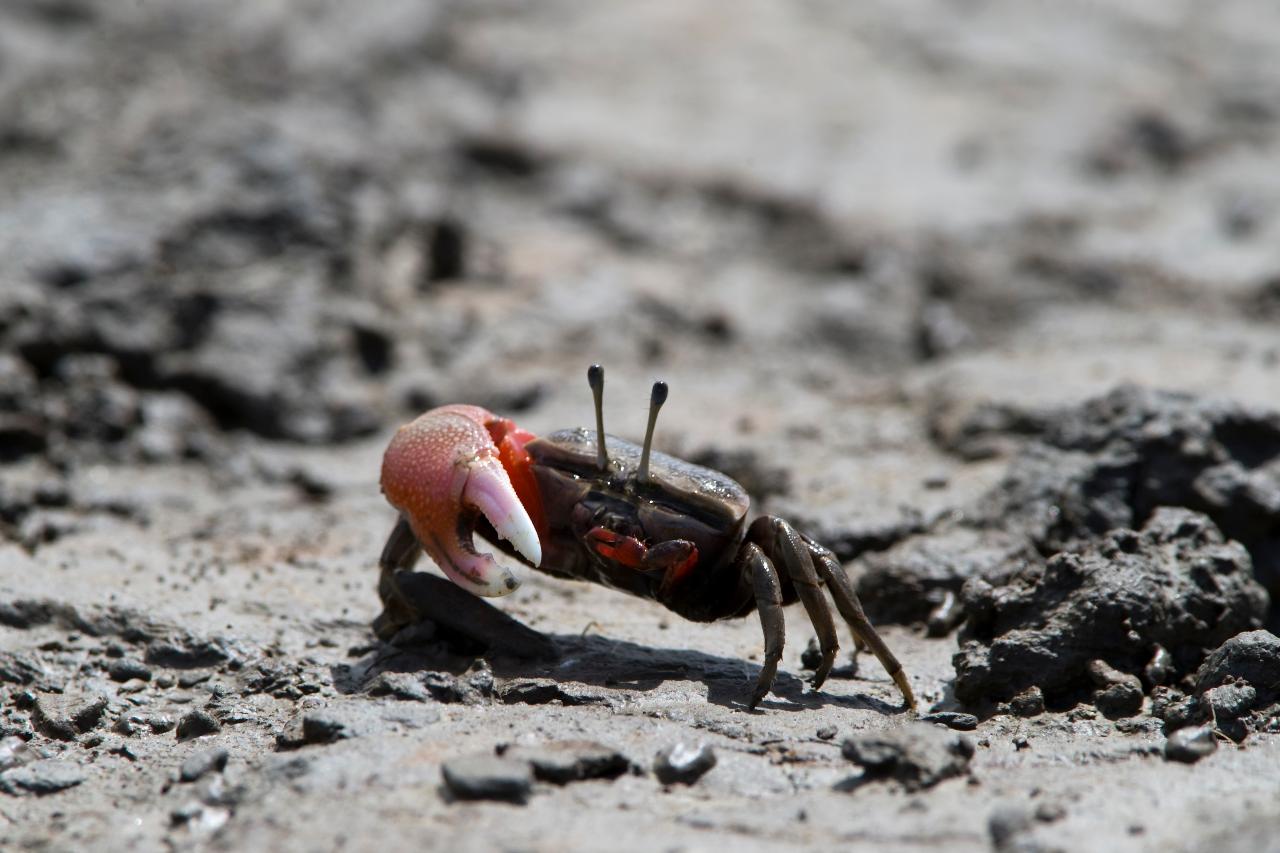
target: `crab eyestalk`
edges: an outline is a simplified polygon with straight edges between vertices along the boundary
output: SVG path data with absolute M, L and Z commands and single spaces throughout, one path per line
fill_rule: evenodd
M 597 463 L 601 472 L 608 472 L 609 464 L 603 422 L 603 390 L 604 374 L 603 367 L 598 364 L 592 364 L 588 370 L 588 376 L 589 384 L 593 393 L 598 451 L 597 458 Z
M 533 566 L 541 564 L 541 542 L 525 501 L 537 506 L 536 494 L 519 495 L 511 475 L 528 491 L 532 479 L 522 465 L 528 464 L 523 444 L 534 436 L 477 406 L 451 405 L 431 410 L 397 431 L 384 454 L 381 477 L 382 489 L 389 502 L 403 514 L 423 548 L 453 582 L 481 596 L 503 596 L 520 586 L 516 575 L 489 555 L 477 552 L 471 539 L 476 513 L 483 514 L 496 532 Z
M 642 447 L 641 459 L 636 477 L 637 481 L 644 483 L 649 480 L 649 462 L 656 422 L 660 408 L 666 401 L 668 394 L 668 385 L 663 381 L 656 381 L 652 388 L 650 406 L 646 431 Z

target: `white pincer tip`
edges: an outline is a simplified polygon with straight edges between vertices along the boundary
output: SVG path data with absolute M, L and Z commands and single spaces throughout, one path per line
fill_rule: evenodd
M 541 546 L 536 529 L 514 490 L 506 473 L 496 460 L 471 469 L 462 499 L 482 512 L 499 536 L 511 544 L 515 550 L 534 566 L 540 565 L 542 557 Z

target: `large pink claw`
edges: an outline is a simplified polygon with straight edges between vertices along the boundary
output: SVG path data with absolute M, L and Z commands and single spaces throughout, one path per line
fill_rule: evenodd
M 533 436 L 478 406 L 451 405 L 431 410 L 397 431 L 383 456 L 381 487 L 389 502 L 405 516 L 425 551 L 455 583 L 482 596 L 502 596 L 519 587 L 518 577 L 487 554 L 478 553 L 472 542 L 472 520 L 476 511 L 484 514 L 496 532 L 535 567 L 542 561 L 538 532 L 509 475 L 514 474 L 521 486 L 532 481 L 522 443 Z M 531 507 L 540 516 L 539 507 Z

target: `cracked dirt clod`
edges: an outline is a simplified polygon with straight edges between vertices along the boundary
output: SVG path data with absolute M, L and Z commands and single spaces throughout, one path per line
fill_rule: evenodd
M 47 736 L 63 740 L 73 740 L 79 735 L 90 731 L 98 725 L 108 704 L 104 696 L 76 694 L 63 695 L 41 694 L 36 700 L 33 717 L 33 721 L 38 729 Z
M 1111 529 L 1136 527 L 1161 507 L 1183 507 L 1207 515 L 1227 538 L 1241 542 L 1251 553 L 1259 581 L 1271 591 L 1280 591 L 1280 537 L 1272 521 L 1280 510 L 1280 467 L 1270 464 L 1280 453 L 1280 413 L 1257 410 L 1225 401 L 1126 385 L 1049 418 L 1042 433 L 1011 463 L 1003 482 L 980 505 L 979 517 L 1007 531 L 1022 533 L 1047 553 L 1098 538 Z
M 460 800 L 496 800 L 524 804 L 532 793 L 533 773 L 529 762 L 484 755 L 452 759 L 442 764 L 442 775 L 450 793 Z
M 966 736 L 932 725 L 915 723 L 883 732 L 862 734 L 846 739 L 842 745 L 842 755 L 863 768 L 863 776 L 849 781 L 857 783 L 880 780 L 893 780 L 910 792 L 929 788 L 945 780 L 965 773 L 974 752 L 974 745 Z
M 1050 705 L 1085 689 L 1088 662 L 1100 658 L 1123 673 L 1143 672 L 1156 643 L 1169 650 L 1179 675 L 1195 670 L 1208 650 L 1240 631 L 1259 626 L 1266 613 L 1267 595 L 1253 578 L 1248 554 L 1238 543 L 1226 542 L 1207 517 L 1187 510 L 1158 509 L 1142 531 L 1116 530 L 1097 544 L 1050 558 L 1043 570 L 1027 570 L 999 589 L 976 578 L 963 588 L 969 620 L 960 636 L 961 648 L 954 658 L 957 698 L 969 705 L 1011 696 L 1031 685 L 1041 686 Z
M 80 785 L 85 779 L 86 775 L 83 769 L 71 761 L 59 759 L 41 760 L 0 773 L 0 789 L 9 794 L 18 796 L 26 794 L 41 796 L 52 794 Z
M 880 553 L 866 555 L 858 589 L 873 619 L 924 623 L 949 592 L 958 592 L 971 577 L 1001 588 L 1014 575 L 1041 565 L 1046 555 L 1086 547 L 1114 529 L 1141 527 L 1159 507 L 1184 507 L 1207 515 L 1228 539 L 1241 542 L 1250 553 L 1256 578 L 1280 601 L 1280 536 L 1273 522 L 1280 509 L 1280 415 L 1218 400 L 1125 385 L 1081 404 L 1052 412 L 1007 413 L 992 420 L 988 408 L 970 414 L 968 430 L 1023 438 L 1025 446 L 1012 458 L 1000 483 L 959 515 Z M 950 424 L 947 435 L 966 426 Z M 940 621 L 933 630 L 942 632 L 946 625 Z

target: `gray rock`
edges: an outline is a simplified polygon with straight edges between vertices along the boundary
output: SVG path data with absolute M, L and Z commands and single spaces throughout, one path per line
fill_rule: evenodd
M 108 675 L 115 682 L 126 682 L 132 679 L 139 679 L 143 681 L 150 681 L 152 677 L 152 672 L 146 665 L 139 661 L 130 659 L 120 659 L 112 662 L 108 669 Z
M 344 721 L 324 710 L 309 710 L 296 715 L 283 732 L 277 738 L 278 746 L 282 749 L 290 749 L 310 744 L 327 744 L 352 737 L 353 733 Z
M 576 781 L 601 778 L 613 779 L 627 772 L 632 766 L 631 761 L 618 750 L 591 741 L 563 741 L 528 747 L 519 746 L 506 749 L 500 755 L 509 759 L 528 762 L 538 780 L 560 785 Z
M 948 711 L 941 711 L 925 714 L 920 717 L 921 722 L 941 724 L 949 728 L 961 731 L 970 731 L 975 729 L 979 722 L 976 716 L 967 713 Z
M 211 772 L 221 772 L 226 766 L 229 759 L 229 751 L 221 746 L 211 749 L 198 751 L 191 754 L 183 761 L 179 773 L 180 781 L 186 783 L 194 782 Z
M 890 780 L 898 782 L 908 791 L 916 791 L 934 786 L 944 780 L 965 773 L 975 749 L 967 737 L 935 726 L 916 723 L 900 728 L 878 733 L 861 734 L 845 740 L 842 746 L 843 755 L 863 768 L 863 781 Z
M 442 768 L 442 775 L 449 792 L 459 800 L 498 800 L 524 804 L 532 792 L 533 775 L 530 763 L 492 756 L 483 755 L 459 758 L 445 762 Z
M 185 635 L 168 639 L 151 641 L 147 646 L 145 658 L 148 663 L 168 668 L 183 669 L 214 666 L 226 662 L 232 656 L 224 644 L 217 640 Z
M 72 762 L 63 760 L 52 759 L 35 761 L 0 773 L 0 790 L 12 795 L 31 794 L 41 796 L 55 793 L 81 784 L 85 778 L 84 771 Z
M 988 830 L 995 850 L 1006 850 L 1016 838 L 1032 828 L 1032 816 L 1023 805 L 1016 803 L 1005 803 L 997 806 L 990 814 L 988 820 Z
M 653 769 L 659 781 L 666 785 L 679 783 L 691 785 L 713 768 L 718 761 L 712 746 L 705 744 L 696 744 L 677 743 L 659 751 L 655 757 Z
M 1212 726 L 1201 726 L 1193 728 L 1182 728 L 1169 735 L 1164 748 L 1164 755 L 1167 760 L 1189 763 L 1194 763 L 1216 751 L 1217 743 Z
M 210 714 L 202 710 L 193 710 L 184 715 L 178 723 L 176 729 L 176 735 L 179 740 L 187 740 L 216 733 L 221 731 L 221 724 Z
M 1119 528 L 1133 528 L 1160 507 L 1184 507 L 1206 514 L 1226 537 L 1241 542 L 1257 560 L 1256 570 L 1263 585 L 1275 591 L 1280 578 L 1280 537 L 1271 521 L 1280 509 L 1280 467 L 1263 465 L 1280 449 L 1280 415 L 1233 403 L 1127 385 L 1044 419 L 1042 432 L 1011 464 L 1003 482 L 975 507 L 975 521 L 993 523 L 1000 529 L 1025 533 L 1043 553 L 1074 547 Z
M 422 679 L 411 673 L 391 672 L 387 671 L 379 673 L 365 685 L 365 691 L 374 696 L 391 696 L 398 699 L 423 702 L 431 702 L 433 697 Z
M 44 757 L 39 748 L 17 736 L 9 736 L 0 741 L 0 771 L 23 765 Z
M 151 729 L 153 733 L 160 734 L 172 730 L 175 726 L 175 721 L 168 714 L 157 714 L 149 716 L 146 720 L 147 724 Z

